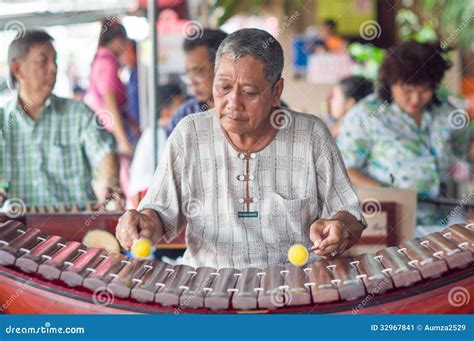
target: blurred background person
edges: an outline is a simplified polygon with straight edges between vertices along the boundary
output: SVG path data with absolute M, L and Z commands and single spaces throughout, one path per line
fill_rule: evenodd
M 153 166 L 153 159 L 150 154 L 153 150 L 153 137 L 151 128 L 146 128 L 142 134 L 137 144 L 134 157 L 130 169 L 130 175 L 129 190 L 132 207 L 136 207 L 140 198 L 144 195 L 152 179 L 155 170 Z M 158 102 L 160 105 L 160 118 L 157 126 L 158 146 L 158 151 L 157 160 L 160 160 L 162 152 L 165 146 L 167 138 L 166 129 L 168 126 L 172 115 L 183 102 L 186 98 L 182 89 L 178 84 L 159 85 L 158 92 Z
M 127 129 L 133 129 L 129 123 L 127 111 L 127 100 L 125 87 L 119 77 L 120 61 L 119 59 L 127 47 L 128 43 L 127 33 L 124 27 L 114 18 L 104 20 L 102 24 L 99 38 L 98 49 L 91 66 L 90 84 L 85 97 L 85 101 L 94 111 L 107 130 L 111 132 L 117 142 L 120 161 L 120 183 L 126 197 L 128 192 L 128 171 L 133 153 L 134 148 L 128 137 Z
M 212 29 L 204 29 L 199 37 L 191 36 L 184 39 L 183 48 L 185 52 L 186 74 L 186 80 L 192 94 L 192 97 L 185 101 L 177 110 L 173 115 L 167 130 L 168 137 L 181 119 L 191 114 L 206 111 L 214 107 L 212 90 L 214 75 L 214 66 L 216 53 L 222 41 L 227 37 L 227 33 L 220 30 Z
M 332 135 L 335 139 L 339 134 L 340 126 L 343 118 L 348 111 L 353 108 L 356 103 L 363 98 L 372 93 L 374 89 L 372 82 L 361 76 L 352 76 L 341 79 L 332 89 L 329 100 L 329 108 L 328 125 Z
M 319 32 L 319 36 L 324 43 L 324 46 L 327 51 L 331 53 L 339 53 L 346 52 L 347 42 L 341 37 L 337 33 L 337 26 L 335 20 L 331 19 L 326 19 L 323 23 Z
M 123 77 L 122 78 L 125 84 L 126 89 L 127 107 L 127 113 L 126 120 L 128 124 L 127 129 L 129 140 L 134 144 L 137 142 L 140 134 L 140 116 L 139 93 L 138 77 L 137 54 L 137 43 L 133 40 L 129 40 L 126 48 L 121 58 L 124 68 L 122 72 Z
M 46 31 L 30 30 L 13 40 L 8 49 L 8 61 L 11 79 L 11 83 L 16 89 L 12 98 L 0 107 L 1 136 L 0 143 L 0 178 L 7 180 L 8 186 L 8 195 L 12 198 L 19 198 L 28 206 L 59 206 L 63 203 L 69 207 L 75 204 L 83 210 L 89 202 L 103 202 L 112 194 L 121 192 L 117 179 L 118 173 L 118 165 L 113 137 L 95 122 L 95 114 L 82 102 L 57 96 L 52 93 L 57 79 L 57 52 L 53 44 L 53 39 Z M 93 177 L 99 185 L 94 188 Z
M 436 198 L 444 195 L 444 183 L 457 158 L 463 158 L 467 151 L 468 130 L 457 129 L 450 121 L 450 115 L 456 108 L 448 102 L 439 98 L 436 93 L 446 71 L 452 66 L 445 58 L 439 45 L 424 44 L 413 41 L 406 41 L 392 48 L 383 61 L 379 71 L 377 92 L 364 98 L 344 117 L 337 141 L 353 184 L 361 186 L 389 186 L 416 189 L 420 198 Z M 439 209 L 429 204 L 419 203 L 417 213 L 417 224 L 426 226 L 438 225 L 445 214 Z

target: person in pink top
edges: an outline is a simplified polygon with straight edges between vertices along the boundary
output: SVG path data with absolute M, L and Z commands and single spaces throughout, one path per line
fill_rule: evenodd
M 126 91 L 124 85 L 119 77 L 120 64 L 119 59 L 124 52 L 128 45 L 128 40 L 126 31 L 123 25 L 117 22 L 116 18 L 106 20 L 102 23 L 97 52 L 92 63 L 90 79 L 90 85 L 87 91 L 85 98 L 86 103 L 92 108 L 105 128 L 112 133 L 117 143 L 121 166 L 120 175 L 120 182 L 127 195 L 128 170 L 131 158 L 133 155 L 134 148 L 129 139 L 129 134 L 134 127 L 128 123 L 127 112 L 127 104 Z

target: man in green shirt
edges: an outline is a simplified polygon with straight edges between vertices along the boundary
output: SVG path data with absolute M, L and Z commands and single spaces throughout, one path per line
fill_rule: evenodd
M 8 53 L 8 59 L 12 84 L 18 91 L 4 106 L 0 106 L 0 183 L 10 183 L 8 197 L 20 199 L 27 205 L 58 205 L 62 203 L 69 205 L 75 203 L 80 207 L 89 202 L 106 199 L 107 195 L 120 191 L 118 179 L 118 165 L 113 138 L 103 127 L 94 114 L 84 103 L 58 97 L 52 94 L 57 75 L 56 53 L 51 36 L 42 31 L 27 31 L 11 43 Z M 93 174 L 97 174 L 96 193 L 92 187 Z

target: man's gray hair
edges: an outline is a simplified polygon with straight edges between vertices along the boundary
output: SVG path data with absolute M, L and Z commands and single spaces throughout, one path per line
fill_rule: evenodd
M 15 60 L 23 58 L 27 55 L 31 47 L 37 44 L 43 44 L 54 40 L 49 34 L 44 31 L 40 30 L 28 30 L 22 33 L 16 38 L 12 42 L 9 47 L 8 52 L 8 60 L 10 79 L 12 86 L 16 86 L 17 82 L 15 77 L 12 72 L 12 65 Z
M 284 62 L 283 50 L 279 42 L 272 35 L 265 31 L 257 29 L 241 29 L 231 34 L 223 40 L 217 52 L 215 67 L 217 71 L 221 57 L 224 55 L 231 58 L 236 59 L 249 55 L 254 58 L 263 62 L 265 78 L 273 85 L 281 78 Z

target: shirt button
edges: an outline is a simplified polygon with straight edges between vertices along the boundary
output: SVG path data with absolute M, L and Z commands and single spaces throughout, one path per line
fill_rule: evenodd
M 250 156 L 251 159 L 255 159 L 256 158 L 256 154 L 255 153 L 251 153 Z
M 253 180 L 256 178 L 252 175 L 249 175 L 249 180 Z
M 238 180 L 243 181 L 245 179 L 244 175 L 239 175 L 238 178 Z
M 256 198 L 254 198 L 252 199 L 253 203 L 257 203 L 258 201 L 258 199 Z
M 244 199 L 243 198 L 239 198 L 239 203 L 244 203 Z
M 245 158 L 245 154 L 243 153 L 239 153 L 238 157 L 241 159 L 244 159 Z

